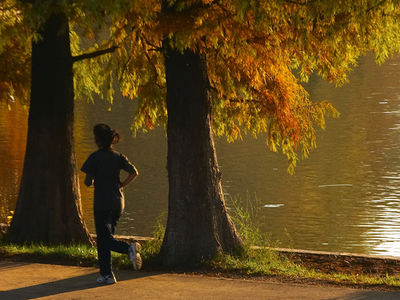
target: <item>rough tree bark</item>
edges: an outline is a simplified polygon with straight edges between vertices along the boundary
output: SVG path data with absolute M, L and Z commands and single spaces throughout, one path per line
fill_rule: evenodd
M 161 251 L 164 265 L 187 265 L 198 264 L 204 258 L 210 257 L 220 251 L 230 251 L 242 249 L 242 242 L 228 214 L 225 204 L 221 186 L 221 174 L 218 167 L 212 129 L 212 104 L 209 89 L 209 85 L 205 55 L 186 50 L 183 54 L 166 47 L 165 58 L 167 89 L 168 128 L 168 160 L 167 165 L 169 180 L 169 206 L 167 226 Z
M 32 76 L 31 95 L 28 125 L 28 135 L 24 166 L 16 208 L 8 233 L 10 240 L 16 243 L 34 242 L 48 244 L 89 243 L 91 239 L 82 217 L 77 166 L 74 141 L 74 101 L 72 61 L 70 47 L 68 19 L 60 14 L 51 17 L 45 24 L 41 33 L 44 39 L 32 44 Z

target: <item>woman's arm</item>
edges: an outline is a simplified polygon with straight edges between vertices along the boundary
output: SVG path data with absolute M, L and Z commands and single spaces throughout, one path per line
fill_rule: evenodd
M 133 174 L 129 174 L 127 178 L 123 181 L 121 186 L 124 190 L 125 188 L 125 187 L 131 183 L 138 175 L 138 173 L 131 173 Z
M 93 183 L 94 178 L 91 176 L 87 174 L 86 175 L 84 182 L 87 187 L 90 187 Z

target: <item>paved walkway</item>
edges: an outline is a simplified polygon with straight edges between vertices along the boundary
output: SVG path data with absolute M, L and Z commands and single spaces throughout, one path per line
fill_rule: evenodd
M 98 275 L 98 270 L 94 268 L 85 268 L 56 265 L 0 261 L 0 300 L 49 299 L 106 299 L 110 300 L 117 299 L 198 299 L 216 299 L 220 300 L 233 299 L 258 299 L 273 300 L 278 299 L 337 300 L 341 299 L 376 300 L 400 300 L 400 293 L 356 290 L 347 288 L 278 283 L 274 282 L 258 282 L 234 279 L 217 278 L 200 276 L 169 274 L 153 272 L 122 270 L 114 272 L 119 282 L 113 285 L 105 286 L 100 285 L 95 282 Z

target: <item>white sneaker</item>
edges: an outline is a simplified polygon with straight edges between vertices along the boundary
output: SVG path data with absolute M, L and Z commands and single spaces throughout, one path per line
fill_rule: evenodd
M 140 270 L 142 266 L 142 259 L 140 255 L 141 247 L 142 246 L 138 243 L 136 242 L 132 244 L 131 244 L 129 248 L 129 253 L 128 255 L 133 264 L 134 269 L 136 270 Z
M 97 279 L 97 283 L 102 284 L 113 284 L 117 282 L 116 278 L 115 278 L 114 274 L 110 274 L 108 275 L 107 275 L 100 277 Z

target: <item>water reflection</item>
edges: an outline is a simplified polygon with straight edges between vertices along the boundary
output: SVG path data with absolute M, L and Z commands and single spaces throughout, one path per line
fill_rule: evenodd
M 386 254 L 400 256 L 400 192 L 398 188 L 400 181 L 400 88 L 398 82 L 400 75 L 400 60 L 397 56 L 381 66 L 375 65 L 373 54 L 368 54 L 350 76 L 350 83 L 338 89 L 315 76 L 305 85 L 313 100 L 329 100 L 341 113 L 341 119 L 327 119 L 327 131 L 318 130 L 317 137 L 318 148 L 312 152 L 310 158 L 299 163 L 294 176 L 288 176 L 286 160 L 282 154 L 271 153 L 265 143 L 265 137 L 261 136 L 257 139 L 248 137 L 229 145 L 224 139 L 216 139 L 217 154 L 222 174 L 223 187 L 227 197 L 234 196 L 244 199 L 248 193 L 252 201 L 259 200 L 261 208 L 259 215 L 265 219 L 262 230 L 270 233 L 273 241 L 280 240 L 284 246 L 306 249 L 376 254 Z M 130 128 L 135 110 L 135 102 L 118 96 L 110 111 L 108 103 L 100 100 L 94 104 L 81 100 L 76 101 L 76 120 L 75 133 L 78 164 L 80 166 L 95 148 L 92 135 L 92 126 L 102 121 L 122 132 L 123 141 L 115 146 L 116 150 L 126 154 L 139 170 L 140 176 L 127 190 L 127 208 L 118 229 L 120 234 L 152 235 L 157 218 L 167 210 L 168 182 L 166 167 L 166 138 L 162 127 L 148 133 L 139 133 L 137 139 L 132 139 Z M 0 148 L 0 159 L 7 167 L 0 170 L 0 192 L 1 222 L 5 222 L 3 214 L 14 208 L 22 167 L 26 135 L 26 111 L 4 112 L 5 107 L 1 107 L 0 126 L 1 141 Z M 83 186 L 83 174 L 80 174 L 84 216 L 93 231 L 92 202 L 93 190 Z
M 14 210 L 18 192 L 23 165 L 23 159 L 25 152 L 26 143 L 27 123 L 28 111 L 14 104 L 10 104 L 11 111 L 5 103 L 0 103 L 0 159 L 1 164 L 0 173 L 0 222 L 4 223 L 7 219 L 7 216 L 11 216 L 10 212 Z

